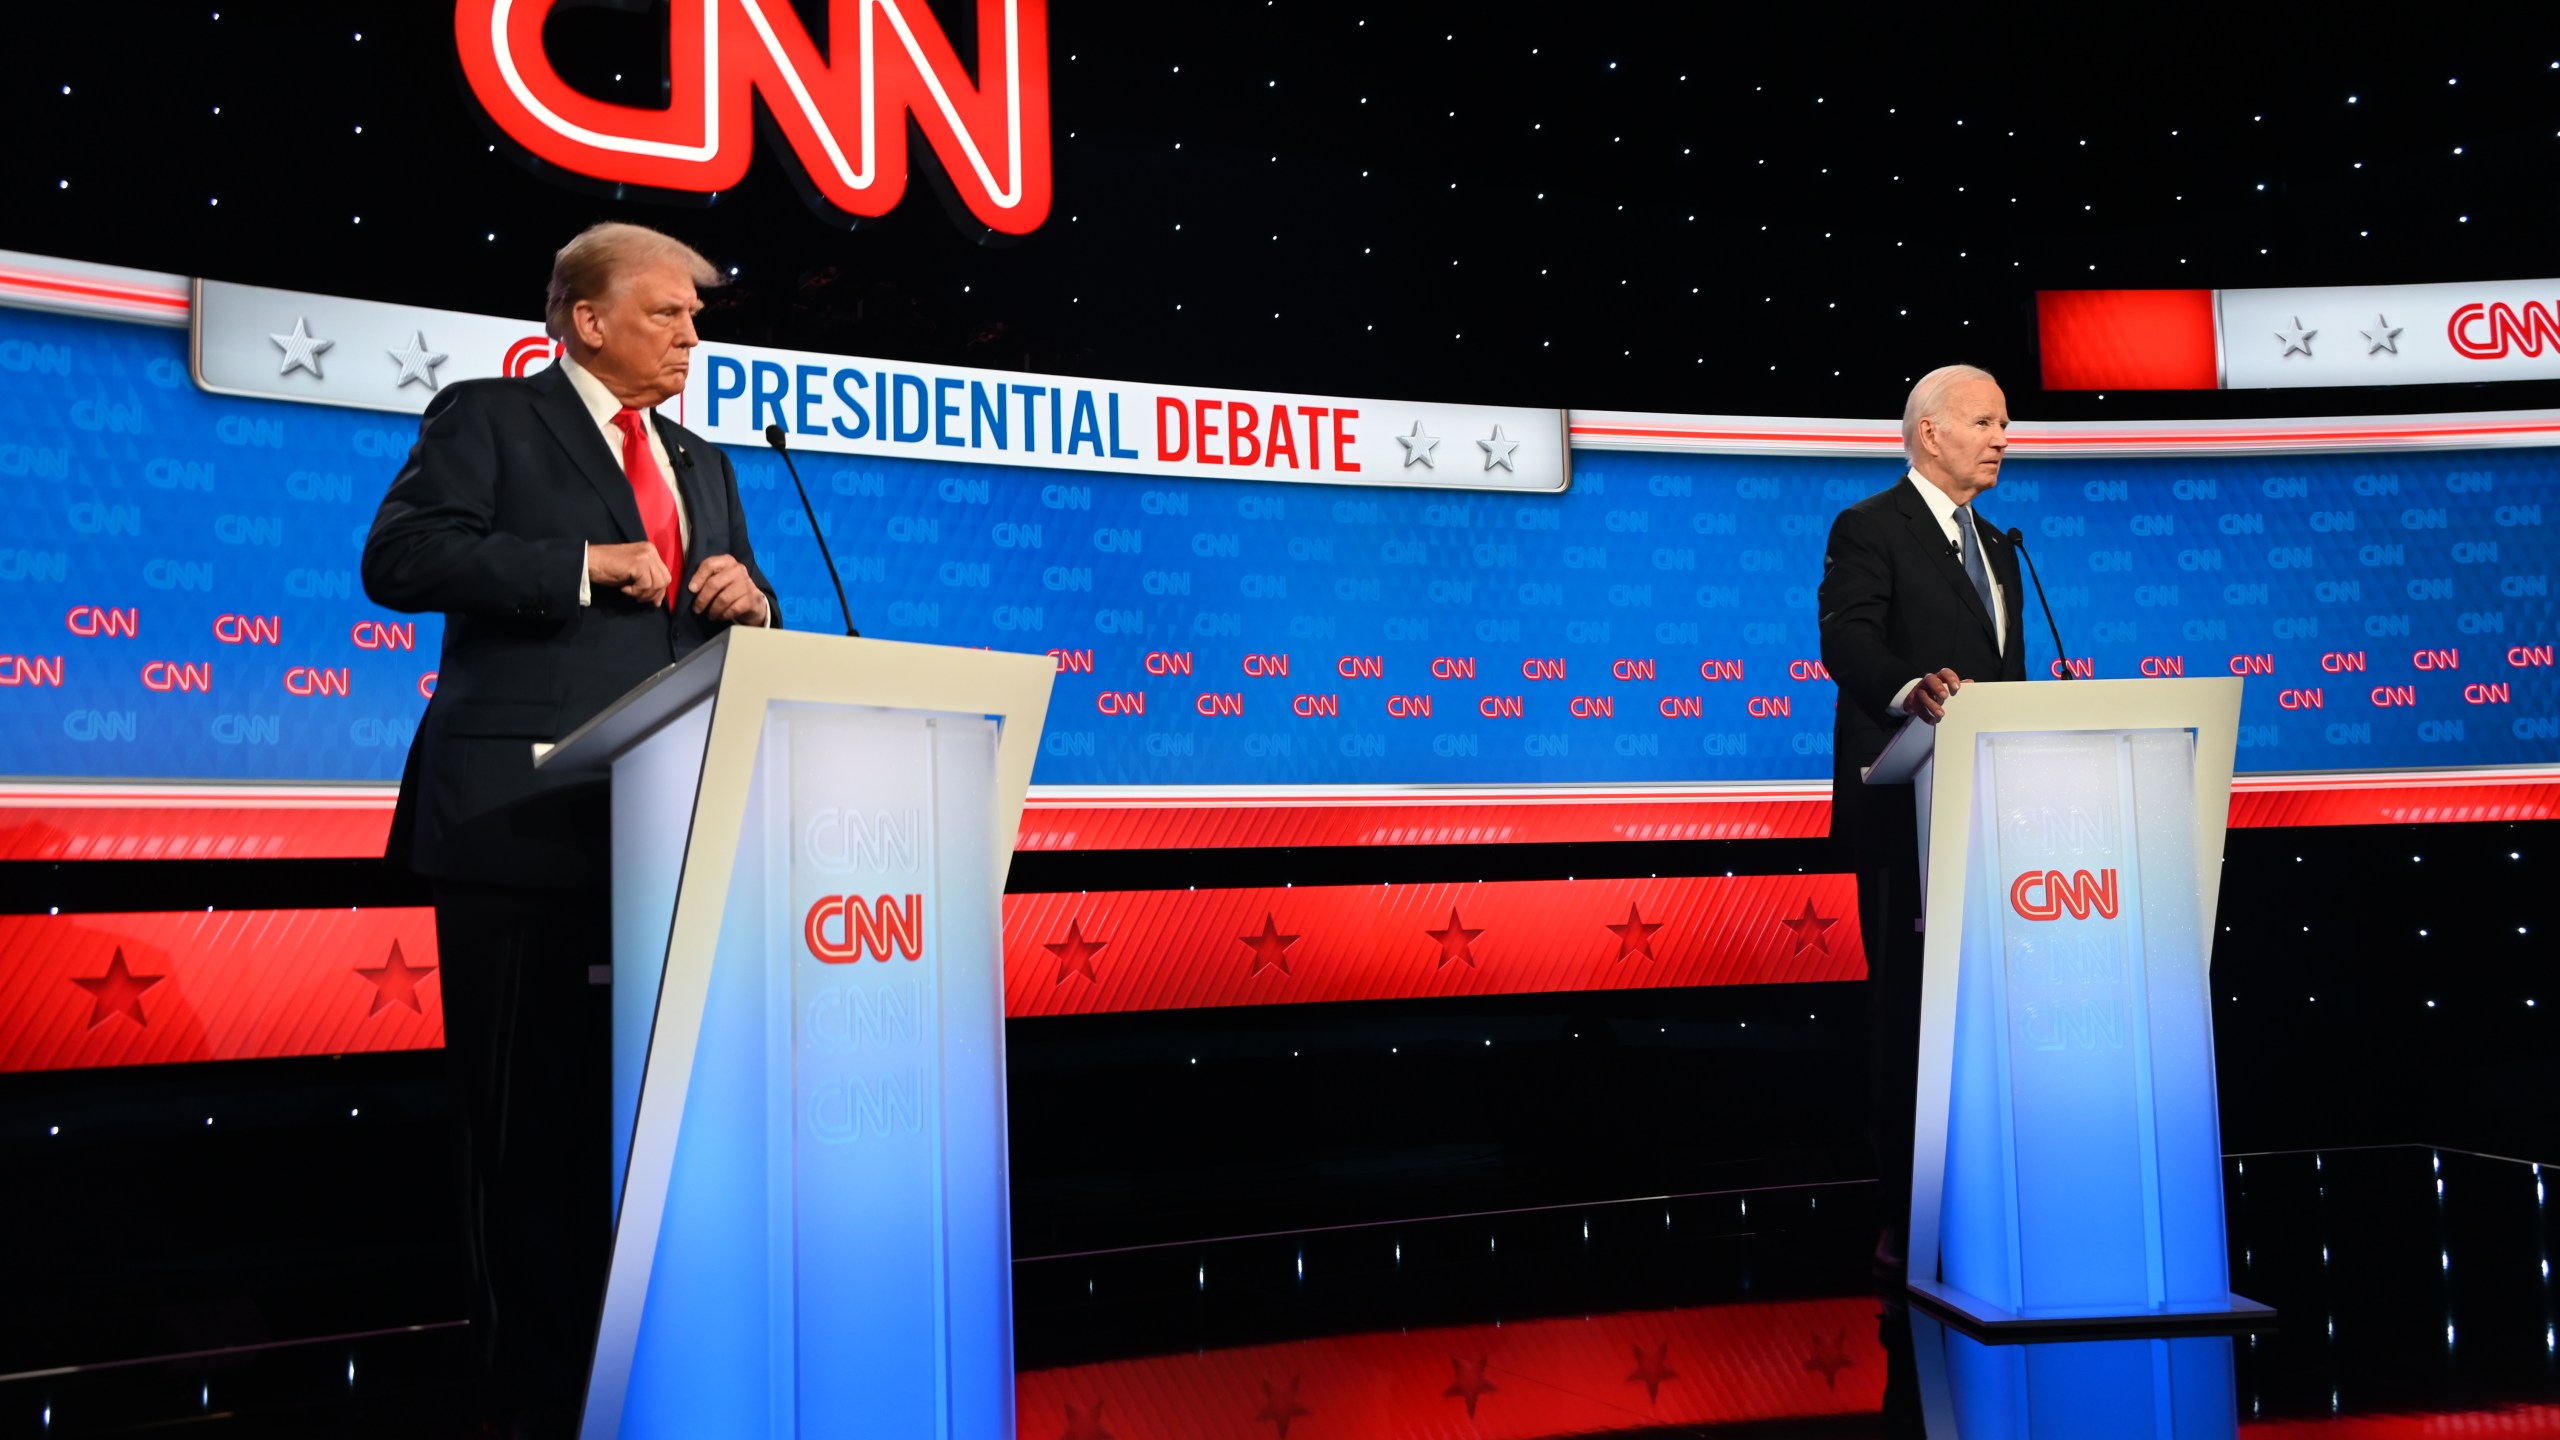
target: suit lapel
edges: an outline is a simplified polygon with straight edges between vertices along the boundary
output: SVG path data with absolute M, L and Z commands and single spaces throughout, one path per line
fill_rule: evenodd
M 623 543 L 646 540 L 646 533 L 630 483 L 567 376 L 556 364 L 530 378 L 540 395 L 539 413 L 564 450 L 613 515 Z
M 1999 532 L 1983 552 L 1992 566 L 1992 572 L 2001 587 L 2006 603 L 2004 607 L 2010 611 L 2008 630 L 2013 641 L 2017 636 L 2023 616 L 2022 572 L 2016 548 L 2008 542 L 2005 532 Z M 1977 511 L 1977 523 L 1982 521 Z
M 706 467 L 694 454 L 690 436 L 652 411 L 652 421 L 667 452 L 672 469 L 672 479 L 683 501 L 689 524 L 690 552 L 687 557 L 688 571 L 704 557 L 701 549 L 706 531 L 706 517 L 710 515 Z
M 1947 580 L 1962 605 L 1975 617 L 1996 644 L 1998 632 L 1995 623 L 1975 589 L 1960 559 L 1951 553 L 1946 534 L 1927 505 L 1912 489 L 1910 479 L 1904 478 L 1897 499 L 1915 540 L 1932 559 L 1931 563 Z M 1980 544 L 1978 524 L 1975 543 Z

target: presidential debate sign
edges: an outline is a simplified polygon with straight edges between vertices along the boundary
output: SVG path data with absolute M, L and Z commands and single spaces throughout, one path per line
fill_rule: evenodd
M 1814 598 L 1830 518 L 1900 474 L 1888 423 L 1574 416 L 1570 477 L 1557 414 L 1310 396 L 1250 396 L 711 345 L 698 354 L 683 419 L 728 442 L 760 559 L 793 626 L 833 628 L 836 602 L 781 460 L 755 441 L 767 423 L 788 430 L 865 635 L 1051 654 L 1060 671 L 1036 780 L 1050 794 L 1091 786 L 1195 798 L 1347 787 L 1531 797 L 1555 788 L 1819 782 L 1827 777 L 1835 690 L 1821 664 Z M 0 256 L 0 301 L 0 338 L 0 475 L 20 501 L 0 551 L 0 751 L 12 776 L 60 781 L 392 782 L 433 686 L 440 621 L 370 605 L 356 579 L 363 534 L 437 387 L 548 362 L 538 324 L 218 287 Z M 2033 607 L 2023 639 L 2034 674 L 2246 677 L 2239 768 L 2250 774 L 2548 765 L 2560 752 L 2551 573 L 2560 557 L 2560 416 L 2510 415 L 2205 427 L 2022 427 L 1987 517 L 2026 532 L 2069 651 L 2057 657 Z
M 582 94 L 559 75 L 544 47 L 543 25 L 562 0 L 460 0 L 455 9 L 455 39 L 465 85 L 499 130 L 531 156 L 568 173 L 617 186 L 697 196 L 732 188 L 747 174 L 759 100 L 790 153 L 803 194 L 820 214 L 846 223 L 885 215 L 900 202 L 907 179 L 907 124 L 911 119 L 947 175 L 954 205 L 987 234 L 1026 236 L 1046 219 L 1052 191 L 1045 0 L 977 0 L 977 61 L 966 67 L 924 0 L 833 0 L 827 15 L 833 53 L 821 53 L 791 5 L 773 0 L 671 0 L 665 44 L 667 105 L 621 106 Z

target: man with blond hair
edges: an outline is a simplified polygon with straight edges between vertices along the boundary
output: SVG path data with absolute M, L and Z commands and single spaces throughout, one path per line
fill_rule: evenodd
M 597 779 L 535 772 L 531 746 L 565 736 L 631 687 L 733 625 L 774 624 L 779 606 L 753 558 L 733 469 L 720 449 L 655 412 L 686 383 L 701 286 L 717 283 L 717 270 L 684 243 L 640 226 L 604 223 L 579 234 L 557 253 L 545 309 L 561 360 L 532 376 L 456 383 L 428 405 L 417 441 L 384 497 L 363 550 L 366 595 L 387 608 L 446 617 L 436 688 L 407 759 L 387 858 L 429 879 L 434 894 L 448 1071 L 463 1184 L 478 1402 L 492 1420 L 519 1434 L 567 1434 L 584 1389 L 610 1236 L 608 785 Z
M 1998 483 L 2009 423 L 2004 394 L 1989 372 L 1955 364 L 1924 374 L 1908 396 L 1902 426 L 1907 469 L 1893 485 L 1843 510 L 1829 532 L 1818 599 L 1823 664 L 1838 686 L 1831 832 L 1858 874 L 1859 915 L 1869 969 L 1873 1118 L 1883 1223 L 1876 1256 L 1879 1267 L 1898 1271 L 1903 1263 L 1910 1198 L 1920 1001 L 1919 887 L 1914 796 L 1910 785 L 1867 787 L 1860 777 L 1903 723 L 1938 723 L 1968 681 L 2024 681 L 2021 583 L 2016 552 L 1972 504 Z

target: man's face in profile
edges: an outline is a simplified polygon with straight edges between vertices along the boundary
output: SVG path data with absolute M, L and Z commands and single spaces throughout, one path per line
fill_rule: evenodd
M 1942 474 L 1959 486 L 1986 491 L 1996 486 L 2007 443 L 2006 432 L 2010 422 L 2003 393 L 1997 383 L 1979 379 L 1962 381 L 1953 388 L 1943 412 L 1930 422 L 1929 445 Z

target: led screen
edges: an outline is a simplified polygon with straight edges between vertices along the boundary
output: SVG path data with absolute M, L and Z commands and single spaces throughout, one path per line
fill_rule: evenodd
M 1896 480 L 1890 461 L 1577 449 L 1571 488 L 1556 497 L 1146 478 L 821 455 L 801 460 L 865 635 L 1056 654 L 1061 672 L 1035 781 L 1046 785 L 1507 784 L 1827 778 L 1833 689 L 1820 667 L 1814 600 L 1824 533 L 1839 507 Z M 416 431 L 405 416 L 209 395 L 190 383 L 183 330 L 0 309 L 0 478 L 17 502 L 0 546 L 0 744 L 16 777 L 392 781 L 432 687 L 439 622 L 371 606 L 356 575 L 364 529 Z M 2548 760 L 2560 735 L 2552 598 L 2560 450 L 2508 449 L 2014 461 L 1983 513 L 2026 531 L 2075 670 L 2100 676 L 2246 674 L 2243 772 L 2508 764 Z M 836 604 L 779 460 L 768 451 L 732 450 L 760 557 L 794 627 L 831 628 Z M 2032 605 L 2025 644 L 2039 674 L 2055 654 Z

